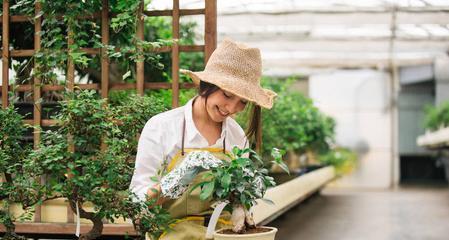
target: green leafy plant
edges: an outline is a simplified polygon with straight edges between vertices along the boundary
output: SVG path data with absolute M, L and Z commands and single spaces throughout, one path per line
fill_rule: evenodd
M 4 225 L 7 230 L 3 239 L 26 239 L 15 234 L 15 226 L 14 221 L 24 219 L 29 219 L 32 213 L 33 208 L 29 205 L 35 198 L 34 191 L 23 191 L 17 187 L 22 185 L 23 175 L 26 174 L 23 170 L 22 166 L 25 158 L 31 148 L 23 143 L 23 135 L 26 129 L 22 122 L 23 118 L 20 114 L 19 115 L 11 104 L 9 107 L 0 109 L 0 120 L 1 124 L 0 131 L 0 213 L 0 224 Z M 14 203 L 23 203 L 22 206 L 25 212 L 17 218 L 10 213 L 9 206 Z
M 448 127 L 449 125 L 449 102 L 444 102 L 438 106 L 426 106 L 425 111 L 426 115 L 424 121 L 424 126 L 425 128 L 433 131 L 437 130 L 441 127 Z
M 336 148 L 331 150 L 326 153 L 319 156 L 318 158 L 320 163 L 327 165 L 334 166 L 336 171 L 337 175 L 342 176 L 340 175 L 351 173 L 349 172 L 353 171 L 357 163 L 357 154 L 349 149 L 340 147 L 341 148 Z
M 93 227 L 89 232 L 81 236 L 81 239 L 94 239 L 102 235 L 103 219 L 114 222 L 117 217 L 131 218 L 138 230 L 148 230 L 146 222 L 156 221 L 164 230 L 164 222 L 167 216 L 163 214 L 161 209 L 154 208 L 159 214 L 151 220 L 145 213 L 144 206 L 133 202 L 133 196 L 128 189 L 133 172 L 133 157 L 137 147 L 136 135 L 143 127 L 147 119 L 160 112 L 166 110 L 161 103 L 150 98 L 134 96 L 133 98 L 125 99 L 120 106 L 112 106 L 106 103 L 105 99 L 100 99 L 95 91 L 76 91 L 66 96 L 66 100 L 61 102 L 61 111 L 56 117 L 60 127 L 54 131 L 47 131 L 43 136 L 42 144 L 31 154 L 25 166 L 28 172 L 32 172 L 37 176 L 46 176 L 46 182 L 41 188 L 45 195 L 53 198 L 62 197 L 67 198 L 74 213 L 78 207 L 80 217 L 88 219 L 93 222 Z M 85 209 L 85 203 L 91 203 L 94 207 L 93 212 Z M 147 210 L 146 214 L 152 214 L 151 210 Z
M 263 110 L 262 115 L 263 143 L 262 153 L 268 156 L 272 148 L 278 147 L 288 152 L 292 151 L 299 153 L 309 150 L 324 152 L 328 150 L 334 141 L 335 129 L 335 121 L 321 112 L 318 108 L 314 106 L 312 100 L 291 89 L 294 79 L 288 79 L 283 81 L 269 78 L 264 78 L 262 81 L 263 86 L 275 91 L 278 95 L 275 100 L 273 108 L 269 110 Z M 238 122 L 244 126 L 246 125 L 246 115 L 242 114 L 237 117 Z
M 203 175 L 206 180 L 193 187 L 201 187 L 201 192 L 200 197 L 202 200 L 211 199 L 215 201 L 228 201 L 233 215 L 232 219 L 234 227 L 232 231 L 240 233 L 245 232 L 246 227 L 254 227 L 254 223 L 249 215 L 248 210 L 253 206 L 257 204 L 255 200 L 260 199 L 270 202 L 270 200 L 263 198 L 268 188 L 276 185 L 274 179 L 268 175 L 268 169 L 264 168 L 264 163 L 256 152 L 249 148 L 241 149 L 234 146 L 231 157 L 232 161 L 225 161 L 221 166 L 212 169 L 210 173 Z M 279 165 L 284 171 L 289 172 L 288 167 L 282 162 L 282 151 L 278 149 L 274 148 L 271 153 L 273 159 L 272 163 Z M 245 217 L 249 218 L 245 223 Z

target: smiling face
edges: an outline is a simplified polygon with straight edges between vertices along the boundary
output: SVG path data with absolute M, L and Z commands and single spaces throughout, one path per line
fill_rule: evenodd
M 231 93 L 221 89 L 218 89 L 207 97 L 206 106 L 206 110 L 210 118 L 215 122 L 223 122 L 227 117 L 242 111 L 244 110 L 247 103 L 245 99 L 239 97 Z

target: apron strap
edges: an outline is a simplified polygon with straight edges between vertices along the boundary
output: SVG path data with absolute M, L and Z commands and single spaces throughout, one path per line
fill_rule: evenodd
M 184 145 L 185 139 L 186 125 L 186 121 L 184 117 L 183 122 L 182 132 L 181 149 L 181 155 L 184 156 L 185 154 Z M 225 129 L 225 133 L 222 144 L 223 146 L 223 154 L 226 154 L 226 131 Z
M 184 149 L 184 143 L 185 133 L 185 129 L 186 121 L 184 117 L 183 122 L 182 137 L 181 147 L 182 147 L 181 151 L 181 155 L 184 156 L 185 152 Z

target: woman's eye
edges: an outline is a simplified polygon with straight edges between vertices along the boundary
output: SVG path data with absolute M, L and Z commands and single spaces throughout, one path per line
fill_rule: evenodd
M 229 94 L 223 91 L 224 96 L 228 98 L 229 98 L 233 97 Z
M 244 105 L 248 104 L 247 103 L 247 101 L 243 100 L 241 100 L 241 103 Z

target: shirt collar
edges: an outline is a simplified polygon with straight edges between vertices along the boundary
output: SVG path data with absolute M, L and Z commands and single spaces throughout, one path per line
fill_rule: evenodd
M 184 107 L 184 113 L 186 124 L 186 138 L 188 141 L 192 141 L 195 137 L 202 137 L 202 136 L 196 127 L 193 120 L 193 103 L 194 99 L 199 96 L 194 97 L 188 101 Z M 228 123 L 227 118 L 223 121 L 221 136 L 219 140 L 224 138 L 228 127 Z

